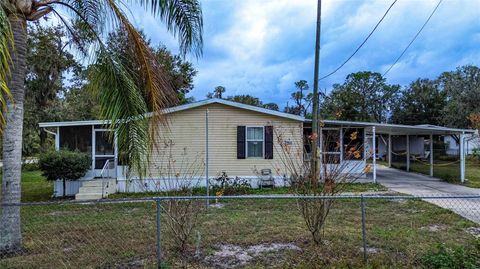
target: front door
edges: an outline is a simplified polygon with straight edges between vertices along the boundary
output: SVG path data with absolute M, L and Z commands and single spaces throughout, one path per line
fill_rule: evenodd
M 94 177 L 115 177 L 115 152 L 114 143 L 112 143 L 113 137 L 109 137 L 111 131 L 107 130 L 94 130 L 93 149 L 93 155 Z

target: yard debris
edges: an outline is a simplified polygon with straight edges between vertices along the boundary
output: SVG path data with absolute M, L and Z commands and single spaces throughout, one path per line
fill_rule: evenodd
M 447 225 L 443 224 L 432 224 L 434 225 L 425 226 L 420 228 L 420 230 L 427 230 L 431 232 L 437 232 L 446 230 L 448 227 Z
M 389 201 L 395 202 L 401 204 L 406 204 L 409 202 L 405 199 L 392 199 Z
M 376 254 L 380 252 L 380 249 L 373 247 L 367 247 L 366 250 L 367 254 Z M 363 254 L 364 250 L 363 247 L 360 247 L 360 250 Z
M 219 250 L 215 251 L 212 255 L 206 257 L 204 261 L 219 268 L 234 268 L 240 266 L 245 266 L 253 259 L 267 253 L 276 252 L 287 250 L 301 251 L 301 248 L 291 243 L 270 243 L 268 244 L 262 244 L 245 247 L 234 245 L 226 244 L 228 245 L 219 245 Z
M 480 239 L 480 227 L 470 227 L 464 230 L 466 231 L 466 232 L 474 236 L 475 238 Z
M 218 209 L 224 208 L 224 204 L 220 203 L 213 203 L 215 204 L 211 204 L 210 207 L 213 208 L 220 208 Z

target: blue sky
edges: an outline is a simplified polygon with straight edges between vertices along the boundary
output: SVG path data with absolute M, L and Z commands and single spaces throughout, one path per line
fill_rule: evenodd
M 258 97 L 265 102 L 275 102 L 282 106 L 286 104 L 294 88 L 293 83 L 303 78 L 312 85 L 313 71 L 316 5 L 316 0 L 202 0 L 204 19 L 204 54 L 199 60 L 190 58 L 199 72 L 195 80 L 195 88 L 190 94 L 197 99 L 204 99 L 207 92 L 219 85 L 227 87 L 227 95 L 250 94 Z M 404 85 L 419 77 L 433 78 L 445 71 L 453 70 L 458 66 L 469 64 L 480 65 L 480 0 L 444 0 L 430 22 L 406 54 L 387 76 L 388 82 Z M 437 0 L 399 0 L 367 43 L 347 65 L 337 73 L 320 83 L 320 87 L 328 91 L 334 83 L 341 83 L 348 73 L 367 70 L 383 72 L 391 65 L 425 21 L 438 2 Z M 394 0 L 328 0 L 323 3 L 320 70 L 321 75 L 328 73 L 348 57 L 363 40 Z M 143 29 L 154 44 L 163 43 L 174 52 L 178 50 L 177 42 L 165 29 L 162 24 L 140 9 L 133 9 L 134 24 Z

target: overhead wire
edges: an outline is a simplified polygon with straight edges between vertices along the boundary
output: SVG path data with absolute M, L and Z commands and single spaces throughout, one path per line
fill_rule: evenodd
M 364 40 L 350 56 L 341 64 L 335 69 L 331 72 L 324 76 L 318 79 L 318 81 L 322 80 L 329 77 L 334 74 L 338 71 L 347 63 L 352 59 L 355 54 L 359 51 L 372 35 L 373 34 L 384 19 L 395 4 L 398 0 L 396 0 L 392 2 L 392 3 L 372 30 L 367 36 Z
M 384 76 L 389 73 L 391 69 L 395 66 L 409 48 L 420 34 L 426 26 L 430 20 L 436 12 L 443 0 L 440 0 L 431 13 L 425 22 L 413 38 L 410 42 L 395 61 L 394 62 L 383 74 L 383 76 Z

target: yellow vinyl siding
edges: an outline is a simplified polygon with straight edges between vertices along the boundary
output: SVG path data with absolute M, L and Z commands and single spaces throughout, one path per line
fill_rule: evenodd
M 226 171 L 229 176 L 255 176 L 254 170 L 270 168 L 275 175 L 290 174 L 283 167 L 281 159 L 279 155 L 281 150 L 280 146 L 277 141 L 277 134 L 282 134 L 284 138 L 290 140 L 295 151 L 302 152 L 302 122 L 220 104 L 211 104 L 199 107 L 168 114 L 169 128 L 160 127 L 157 143 L 152 156 L 152 163 L 150 171 L 151 177 L 170 177 L 176 173 L 183 175 L 187 172 L 199 176 L 204 176 L 205 144 L 205 111 L 209 110 L 209 176 L 216 176 L 222 171 Z M 269 125 L 274 126 L 274 148 L 273 159 L 269 160 L 258 158 L 237 159 L 237 126 L 266 126 Z M 170 147 L 166 146 L 169 140 L 174 144 Z M 174 165 L 176 169 L 165 169 Z M 169 164 L 167 160 L 175 160 Z M 297 158 L 302 158 L 301 153 Z

